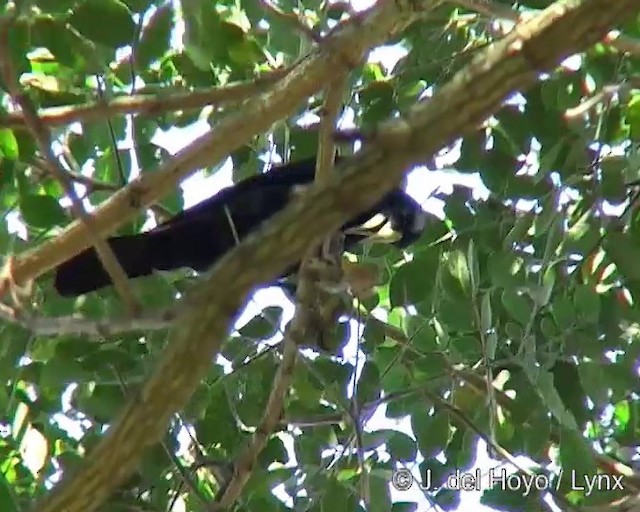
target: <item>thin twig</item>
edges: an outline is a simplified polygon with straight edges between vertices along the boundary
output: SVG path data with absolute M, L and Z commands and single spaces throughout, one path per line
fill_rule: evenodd
M 178 309 L 174 307 L 158 312 L 141 313 L 133 317 L 112 317 L 94 320 L 75 315 L 55 317 L 43 317 L 22 311 L 17 312 L 4 306 L 0 308 L 0 319 L 19 325 L 36 335 L 41 336 L 83 335 L 84 339 L 101 338 L 108 338 L 119 334 L 137 331 L 144 331 L 161 330 L 170 328 L 178 314 Z
M 637 56 L 640 56 L 640 41 L 637 39 L 623 35 L 618 31 L 613 31 L 605 36 L 605 41 L 620 52 L 627 53 Z
M 567 119 L 571 119 L 583 116 L 602 103 L 608 102 L 619 92 L 622 87 L 630 87 L 626 84 L 618 84 L 614 85 L 609 85 L 604 87 L 593 95 L 587 98 L 581 103 L 575 107 L 566 110 L 563 116 Z
M 230 103 L 241 102 L 260 92 L 287 74 L 288 68 L 267 72 L 252 81 L 235 83 L 226 86 L 194 91 L 174 90 L 168 88 L 157 91 L 117 97 L 108 102 L 99 100 L 77 105 L 61 106 L 42 109 L 37 113 L 42 123 L 49 127 L 68 125 L 75 122 L 89 122 L 104 121 L 105 117 L 129 114 L 148 116 L 160 115 L 166 112 L 179 110 L 184 111 L 196 110 L 209 105 L 219 106 Z M 0 114 L 0 127 L 19 129 L 27 129 L 26 121 L 22 113 Z
M 234 463 L 233 475 L 224 489 L 222 495 L 216 502 L 211 510 L 219 510 L 227 508 L 233 504 L 242 491 L 253 471 L 257 457 L 266 444 L 273 431 L 277 426 L 282 416 L 284 399 L 287 394 L 297 359 L 298 349 L 296 345 L 285 332 L 283 357 L 276 374 L 260 425 L 241 454 Z
M 124 174 L 123 164 L 118 147 L 117 138 L 113 127 L 112 116 L 105 116 L 105 121 L 107 126 L 110 142 L 110 149 L 112 150 L 116 168 L 119 176 L 120 186 L 124 186 L 126 184 L 127 180 Z M 110 100 L 109 93 L 112 91 L 108 91 L 104 79 L 100 74 L 96 74 L 97 90 L 99 101 L 106 103 Z M 132 80 L 132 87 L 135 87 L 135 77 Z M 134 55 L 135 53 L 135 41 L 134 43 Z M 140 20 L 137 27 L 139 27 L 141 20 Z

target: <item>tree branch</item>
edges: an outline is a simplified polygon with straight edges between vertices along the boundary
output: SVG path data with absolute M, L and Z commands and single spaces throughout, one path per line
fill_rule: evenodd
M 4 308 L 0 308 L 0 319 L 19 325 L 38 336 L 83 335 L 88 338 L 111 337 L 119 334 L 136 331 L 145 331 L 169 329 L 178 315 L 178 307 L 173 307 L 162 311 L 156 312 L 140 313 L 135 316 L 113 317 L 95 320 L 73 315 L 48 318 L 30 314 L 23 311 L 18 312 Z
M 257 94 L 287 74 L 288 69 L 278 69 L 261 75 L 252 81 L 242 82 L 204 90 L 191 91 L 163 89 L 153 93 L 150 92 L 118 97 L 109 102 L 94 101 L 79 105 L 52 107 L 40 110 L 37 115 L 47 127 L 66 125 L 76 122 L 89 122 L 104 121 L 105 117 L 112 117 L 116 115 L 135 114 L 147 116 L 159 115 L 165 112 L 180 110 L 186 111 L 199 109 L 209 105 L 220 105 L 233 102 L 241 102 Z M 0 114 L 0 127 L 16 129 L 27 129 L 24 115 L 20 113 Z

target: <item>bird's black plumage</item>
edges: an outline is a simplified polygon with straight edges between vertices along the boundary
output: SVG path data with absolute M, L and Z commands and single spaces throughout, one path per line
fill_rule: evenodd
M 266 173 L 251 177 L 185 210 L 149 231 L 140 234 L 112 237 L 107 240 L 126 274 L 131 278 L 149 275 L 158 270 L 172 270 L 186 267 L 203 272 L 265 221 L 284 208 L 297 187 L 312 184 L 315 173 L 315 158 L 277 167 Z M 399 247 L 407 246 L 419 237 L 425 224 L 425 213 L 417 202 L 400 189 L 395 189 L 387 194 L 381 201 L 368 211 L 358 216 L 343 226 L 346 250 L 352 248 L 367 236 L 352 229 L 364 224 L 378 213 L 387 218 L 387 226 L 401 235 L 393 244 Z M 93 249 L 88 249 L 57 266 L 54 285 L 60 296 L 77 296 L 110 285 L 111 281 Z M 381 225 L 367 226 L 367 233 L 374 234 Z

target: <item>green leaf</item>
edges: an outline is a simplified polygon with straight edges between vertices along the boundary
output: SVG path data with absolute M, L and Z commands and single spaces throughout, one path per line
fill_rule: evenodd
M 38 0 L 37 4 L 39 8 L 45 12 L 54 13 L 64 13 L 73 6 L 77 2 L 74 0 Z
M 542 152 L 542 156 L 540 159 L 540 166 L 537 174 L 535 175 L 534 179 L 537 183 L 546 177 L 556 165 L 560 154 L 564 147 L 564 141 L 557 141 L 552 147 L 547 150 Z
M 599 406 L 605 406 L 608 402 L 608 396 L 609 386 L 604 372 L 600 363 L 589 361 L 581 361 L 577 368 L 582 384 L 586 393 L 593 402 Z
M 522 260 L 518 258 L 510 251 L 497 251 L 490 254 L 488 261 L 488 266 L 492 284 L 498 287 L 508 288 L 516 285 L 517 281 L 516 276 L 522 267 Z
M 560 296 L 552 302 L 551 312 L 557 326 L 562 330 L 568 330 L 574 326 L 576 319 L 573 303 L 567 296 Z
M 437 504 L 439 509 L 447 511 L 449 510 L 453 511 L 457 510 L 460 504 L 461 498 L 461 493 L 456 490 L 445 487 L 443 487 L 436 493 L 433 499 L 435 504 Z
M 366 361 L 362 369 L 356 392 L 359 403 L 365 403 L 379 398 L 380 386 L 380 372 L 376 364 L 371 361 Z
M 68 21 L 79 33 L 91 40 L 111 48 L 116 49 L 132 43 L 136 29 L 136 24 L 132 18 L 132 14 L 127 5 L 119 0 L 85 0 L 74 9 Z
M 640 254 L 640 244 L 636 243 L 628 234 L 610 230 L 604 240 L 604 247 L 607 253 L 616 265 L 620 273 L 627 279 L 637 280 L 640 279 L 640 265 L 637 264 L 637 255 Z
M 5 476 L 5 470 L 0 475 L 0 509 L 4 511 L 11 512 L 18 512 L 20 509 L 14 498 L 12 486 Z
M 75 32 L 61 19 L 54 18 L 49 16 L 39 16 L 34 21 L 32 28 L 33 40 L 34 44 L 47 48 L 59 63 L 77 71 L 85 61 L 83 57 L 84 45 L 91 45 Z
M 439 252 L 434 250 L 430 250 L 421 253 L 413 260 L 403 265 L 393 274 L 389 291 L 389 296 L 392 308 L 409 304 L 414 304 L 429 300 L 433 291 L 439 258 Z
M 597 474 L 597 465 L 592 451 L 587 442 L 578 431 L 571 429 L 562 429 L 560 438 L 559 449 L 559 458 L 563 469 L 562 478 L 562 488 L 567 489 L 572 489 L 574 483 L 581 483 L 586 478 L 592 477 Z
M 402 462 L 411 462 L 415 460 L 417 447 L 416 446 L 416 442 L 408 435 L 402 432 L 396 431 L 390 437 L 387 442 L 387 449 L 393 458 Z
M 401 365 L 397 363 L 397 359 L 395 359 L 395 363 L 388 370 L 386 365 L 380 366 L 386 370 L 384 372 L 381 381 L 382 387 L 386 393 L 391 393 L 404 390 L 410 381 L 410 376 L 405 368 Z M 393 352 L 394 356 L 398 354 L 398 350 L 382 349 L 376 352 L 382 354 Z M 378 359 L 375 360 L 378 364 Z
M 261 313 L 250 320 L 243 326 L 238 331 L 241 335 L 254 340 L 262 340 L 270 338 L 278 332 L 280 325 L 283 311 L 281 307 L 271 306 L 264 309 Z
M 414 502 L 394 502 L 391 508 L 391 512 L 416 512 L 417 508 L 418 508 L 418 504 Z
M 590 286 L 586 285 L 582 285 L 575 288 L 573 302 L 576 313 L 586 322 L 595 323 L 598 321 L 600 313 L 600 303 L 599 294 Z
M 328 383 L 335 384 L 339 387 L 346 385 L 347 381 L 350 380 L 351 373 L 348 367 L 333 360 L 326 358 L 319 358 L 314 361 L 313 367 L 314 369 L 313 374 L 314 378 L 317 377 L 321 386 L 325 386 Z
M 370 474 L 368 479 L 370 495 L 370 505 L 367 510 L 373 512 L 388 512 L 392 506 L 391 497 L 389 487 L 389 480 L 374 474 Z
M 65 360 L 57 359 L 49 362 L 43 366 L 41 375 L 40 384 L 45 387 L 57 387 L 71 383 L 75 381 L 86 381 L 88 376 L 81 363 L 73 360 Z
M 122 185 L 128 180 L 131 170 L 131 151 L 121 149 L 114 153 L 113 149 L 110 147 L 96 159 L 94 166 L 94 172 L 93 176 L 95 179 L 109 183 Z M 108 196 L 105 192 L 105 197 L 109 197 Z
M 239 430 L 236 421 L 236 417 L 229 403 L 227 395 L 220 385 L 210 394 L 207 410 L 202 421 L 198 422 L 196 429 L 197 438 L 208 445 L 214 445 L 219 442 L 222 446 L 235 446 L 243 439 L 243 435 Z
M 503 305 L 510 315 L 522 325 L 526 325 L 530 320 L 533 307 L 532 301 L 525 296 L 517 293 L 514 289 L 505 289 L 501 296 L 501 300 Z
M 480 281 L 480 272 L 479 267 L 477 250 L 473 242 L 473 239 L 471 239 L 468 246 L 467 255 L 467 265 L 470 270 L 470 280 L 472 292 L 473 296 L 477 294 Z
M 483 334 L 486 334 L 491 328 L 493 324 L 492 310 L 491 305 L 491 298 L 490 293 L 484 293 L 481 300 L 480 321 L 480 327 Z
M 558 248 L 562 241 L 564 233 L 564 219 L 559 215 L 553 216 L 553 221 L 549 227 L 548 234 L 546 241 L 543 258 L 543 264 L 545 267 L 551 263 L 554 259 Z
M 535 417 L 531 418 L 523 430 L 524 439 L 524 443 L 528 454 L 535 460 L 539 456 L 544 456 L 546 450 L 547 450 L 551 436 L 551 422 L 546 415 L 542 417 Z
M 126 0 L 125 2 L 126 4 L 132 12 L 142 12 L 147 10 L 152 3 L 157 4 L 156 0 Z
M 577 425 L 576 420 L 566 407 L 559 394 L 554 384 L 553 375 L 549 371 L 540 370 L 534 382 L 532 382 L 538 391 L 539 394 L 553 415 L 561 424 L 569 429 L 577 429 Z
M 640 437 L 640 404 L 635 401 L 626 400 L 619 405 L 626 408 L 626 414 L 623 415 L 618 412 L 618 406 L 616 406 L 616 414 L 615 412 L 616 421 L 619 423 L 616 434 L 616 441 L 622 445 L 630 446 L 638 442 L 638 438 Z
M 463 253 L 457 249 L 451 252 L 447 261 L 449 271 L 453 277 L 457 280 L 462 290 L 468 293 L 471 291 L 471 274 L 467 259 Z
M 509 486 L 505 483 L 504 486 L 501 481 L 494 485 L 484 490 L 480 499 L 480 503 L 486 507 L 504 512 L 520 512 L 524 511 L 535 510 L 539 500 L 535 492 L 525 493 L 522 488 L 517 489 L 517 482 L 524 483 L 522 478 L 530 478 L 526 475 L 519 474 L 511 477 L 516 484 Z M 498 470 L 495 470 L 499 476 L 503 475 Z
M 451 465 L 441 463 L 435 458 L 427 458 L 419 465 L 419 474 L 422 480 L 421 484 L 433 489 L 443 486 L 453 471 Z
M 634 97 L 628 102 L 626 110 L 626 120 L 629 125 L 630 129 L 630 135 L 632 139 L 636 141 L 640 139 L 640 94 L 636 93 Z
M 124 399 L 122 390 L 119 386 L 113 385 L 100 385 L 92 386 L 84 385 L 78 388 L 74 405 L 90 417 L 94 418 L 101 423 L 107 423 L 116 415 L 120 408 Z
M 236 400 L 235 409 L 245 425 L 257 425 L 264 413 L 264 404 L 266 404 L 270 391 L 270 386 L 265 386 L 264 383 L 269 383 L 273 380 L 276 370 L 275 361 L 270 357 L 264 357 L 253 360 L 249 366 L 245 366 L 243 372 L 238 372 L 234 373 L 235 379 L 226 381 L 230 396 L 236 394 Z
M 597 226 L 593 222 L 593 210 L 589 209 L 582 214 L 570 227 L 567 232 L 565 238 L 565 251 L 570 252 L 589 252 L 598 243 L 599 237 L 599 231 Z
M 541 308 L 549 303 L 551 296 L 553 292 L 556 280 L 556 269 L 553 267 L 549 267 L 544 273 L 542 282 L 542 286 L 539 294 L 536 299 L 536 303 L 540 309 Z
M 602 187 L 601 194 L 603 199 L 613 203 L 619 203 L 625 200 L 627 189 L 626 189 L 624 172 L 627 167 L 627 162 L 623 159 L 607 158 L 602 160 L 601 164 L 602 180 Z
M 588 420 L 589 416 L 586 403 L 586 397 L 579 374 L 578 365 L 560 360 L 556 362 L 551 371 L 553 375 L 554 386 L 567 409 L 568 409 L 581 426 Z
M 375 449 L 384 444 L 387 443 L 390 438 L 395 435 L 396 431 L 389 429 L 383 429 L 370 432 L 363 432 L 362 438 L 363 440 L 363 448 L 366 450 L 371 450 Z
M 222 40 L 220 35 L 222 23 L 220 16 L 215 8 L 215 4 L 206 0 L 182 0 L 182 11 L 185 27 L 183 35 L 183 43 L 187 54 L 195 66 L 202 71 L 210 70 L 212 62 L 220 63 L 220 59 L 227 57 L 226 51 L 230 42 Z
M 25 194 L 20 196 L 20 209 L 22 217 L 27 225 L 37 228 L 48 229 L 54 226 L 65 224 L 68 220 L 64 210 L 59 203 L 54 197 L 47 195 Z
M 418 315 L 407 317 L 407 335 L 413 346 L 426 354 L 439 351 L 443 348 L 438 343 L 435 330 L 429 323 L 427 319 Z
M 156 10 L 142 32 L 136 49 L 135 62 L 139 69 L 144 69 L 155 60 L 159 60 L 169 49 L 171 34 L 173 23 L 174 11 L 172 2 L 166 2 Z
M 385 81 L 376 81 L 368 84 L 360 93 L 360 100 L 362 103 L 362 121 L 365 126 L 373 124 L 387 118 L 391 114 L 393 107 L 393 103 L 394 87 L 392 83 Z
M 333 480 L 329 480 L 329 485 L 325 488 L 325 492 L 321 494 L 320 503 L 320 510 L 324 512 L 333 511 L 347 511 L 356 510 L 359 498 L 345 486 L 339 484 Z
M 17 160 L 19 156 L 19 149 L 17 140 L 12 130 L 3 127 L 0 131 L 0 161 L 5 159 L 12 160 Z
M 506 236 L 503 243 L 502 248 L 507 252 L 512 250 L 514 244 L 519 243 L 526 238 L 525 236 L 533 225 L 536 218 L 535 216 L 528 214 L 523 214 L 518 217 L 514 225 Z
M 450 429 L 449 418 L 447 414 L 438 413 L 431 416 L 421 409 L 416 409 L 411 416 L 411 426 L 418 443 L 418 447 L 423 456 L 427 459 L 434 457 L 439 453 L 445 449 L 450 435 Z

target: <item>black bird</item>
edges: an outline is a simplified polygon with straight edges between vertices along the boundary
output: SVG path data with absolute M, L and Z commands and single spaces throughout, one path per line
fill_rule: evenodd
M 315 158 L 276 167 L 271 171 L 251 177 L 181 212 L 150 230 L 139 234 L 112 237 L 107 240 L 126 274 L 131 278 L 149 275 L 158 270 L 166 271 L 187 267 L 197 271 L 205 271 L 234 246 L 272 216 L 283 209 L 297 188 L 312 183 L 315 175 Z M 399 247 L 405 247 L 417 240 L 425 226 L 427 215 L 416 201 L 399 188 L 391 191 L 374 207 L 342 226 L 345 236 L 345 249 L 349 250 L 362 240 L 391 231 L 396 237 L 385 240 Z M 74 297 L 113 284 L 94 251 L 91 247 L 56 267 L 54 286 L 61 296 Z M 295 272 L 293 268 L 286 275 Z

